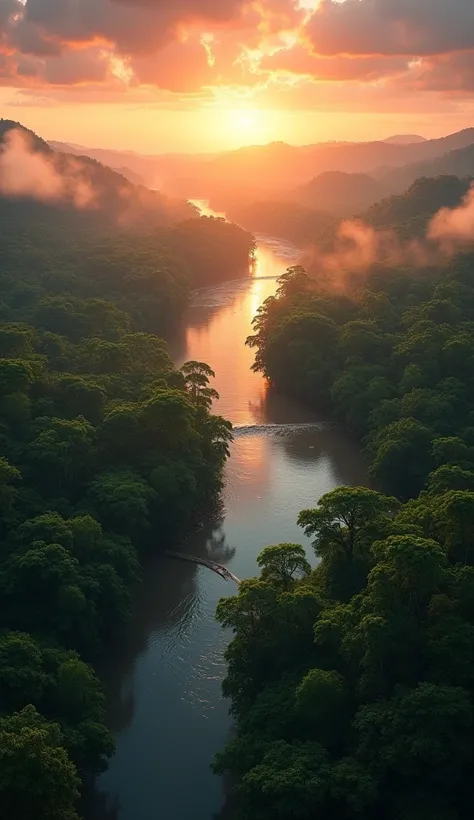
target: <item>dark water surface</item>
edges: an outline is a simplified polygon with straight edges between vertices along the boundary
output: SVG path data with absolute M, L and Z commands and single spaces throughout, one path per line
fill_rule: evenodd
M 133 623 L 113 661 L 107 663 L 111 725 L 117 736 L 117 753 L 98 785 L 100 792 L 87 820 L 213 820 L 219 816 L 225 800 L 222 781 L 211 773 L 209 765 L 214 753 L 223 747 L 231 727 L 227 704 L 221 697 L 220 688 L 225 669 L 222 655 L 229 637 L 213 619 L 219 597 L 234 593 L 236 587 L 203 567 L 159 557 L 146 568 L 145 580 L 137 599 Z M 244 346 L 256 310 L 276 288 L 276 277 L 297 260 L 297 251 L 284 242 L 260 237 L 254 277 L 198 292 L 180 333 L 170 346 L 177 366 L 190 359 L 207 361 L 218 374 L 214 385 L 222 396 L 215 409 L 235 424 L 235 439 L 227 467 L 223 519 L 210 522 L 178 548 L 182 552 L 209 557 L 228 566 L 240 579 L 256 575 L 256 557 L 265 545 L 286 541 L 309 544 L 295 523 L 298 512 L 338 485 L 367 483 L 366 465 L 356 446 L 339 428 L 301 406 L 267 390 L 260 375 L 252 373 L 253 352 Z

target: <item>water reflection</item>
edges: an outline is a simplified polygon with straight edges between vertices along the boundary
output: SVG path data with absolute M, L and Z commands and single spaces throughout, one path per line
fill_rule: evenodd
M 299 253 L 293 246 L 275 239 L 261 238 L 256 254 L 256 269 L 258 278 L 248 278 L 201 290 L 197 294 L 183 321 L 169 340 L 170 351 L 178 367 L 190 358 L 208 362 L 217 375 L 214 385 L 221 397 L 215 409 L 236 424 L 250 423 L 253 418 L 248 404 L 265 402 L 264 387 L 260 374 L 255 374 L 251 369 L 254 359 L 254 352 L 245 346 L 245 339 L 253 332 L 252 321 L 259 307 L 269 295 L 275 294 L 276 278 L 282 274 L 288 266 L 298 261 Z
M 215 621 L 215 609 L 221 596 L 234 593 L 235 587 L 203 567 L 158 556 L 149 562 L 136 603 L 133 621 L 120 649 L 104 663 L 104 676 L 108 687 L 111 725 L 117 735 L 117 750 L 109 771 L 101 778 L 94 805 L 88 808 L 88 820 L 210 820 L 218 817 L 224 803 L 224 784 L 209 771 L 211 758 L 224 744 L 231 728 L 228 707 L 221 697 L 221 682 L 225 672 L 223 654 L 230 637 Z M 300 509 L 314 505 L 319 497 L 341 483 L 366 483 L 366 466 L 353 442 L 326 418 L 266 387 L 260 375 L 250 371 L 254 353 L 244 346 L 256 308 L 275 288 L 275 278 L 232 283 L 198 294 L 184 324 L 170 345 L 177 365 L 190 358 L 206 361 L 217 371 L 216 388 L 222 395 L 217 408 L 238 427 L 227 467 L 222 516 L 215 517 L 180 546 L 180 550 L 227 564 L 238 577 L 247 578 L 257 573 L 256 556 L 265 545 L 283 541 L 304 543 L 313 562 L 309 542 L 295 524 Z M 259 247 L 259 272 L 266 276 L 282 273 L 296 252 L 272 240 Z
M 122 805 L 116 820 L 148 820 L 155 812 L 184 820 L 210 820 L 223 802 L 222 783 L 209 771 L 209 762 L 225 741 L 230 727 L 226 704 L 222 700 L 219 687 L 225 671 L 222 653 L 229 638 L 216 623 L 213 615 L 220 596 L 233 593 L 234 587 L 202 567 L 158 557 L 147 566 L 131 629 L 115 662 L 108 670 L 111 724 L 118 737 L 117 754 L 101 784 Z M 357 454 L 340 444 L 337 431 L 325 425 L 297 433 L 291 424 L 289 435 L 274 435 L 271 430 L 235 438 L 225 487 L 225 519 L 214 521 L 193 535 L 180 549 L 229 565 L 240 578 L 256 574 L 256 555 L 267 544 L 282 541 L 304 542 L 314 560 L 303 533 L 295 526 L 299 509 L 313 505 L 319 496 L 341 483 L 364 482 L 366 469 Z

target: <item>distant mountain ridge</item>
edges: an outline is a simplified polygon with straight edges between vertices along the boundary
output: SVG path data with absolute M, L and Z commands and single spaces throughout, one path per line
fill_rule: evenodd
M 413 144 L 417 143 L 426 142 L 426 138 L 419 135 L 405 134 L 400 135 L 394 135 L 387 138 L 382 141 L 386 143 L 401 144 Z
M 418 135 L 393 135 L 386 140 L 362 143 L 330 142 L 297 147 L 280 141 L 261 146 L 250 146 L 222 154 L 202 156 L 176 155 L 144 157 L 133 153 L 86 149 L 73 145 L 73 152 L 88 150 L 91 155 L 105 157 L 126 176 L 137 174 L 134 163 L 146 170 L 141 176 L 152 173 L 163 176 L 166 193 L 185 198 L 210 198 L 212 205 L 253 230 L 277 230 L 297 242 L 325 233 L 325 219 L 359 216 L 375 224 L 398 223 L 400 219 L 417 224 L 424 214 L 433 213 L 436 208 L 456 202 L 469 183 L 461 182 L 474 177 L 474 127 L 430 141 Z M 51 143 L 55 148 L 65 144 Z
M 185 154 L 141 155 L 131 151 L 119 151 L 89 148 L 52 141 L 49 145 L 57 150 L 89 156 L 113 168 L 127 168 L 134 174 L 138 174 L 148 187 L 157 188 L 171 195 L 187 198 L 208 198 L 219 192 L 223 186 L 259 189 L 266 195 L 283 190 L 292 190 L 309 182 L 323 173 L 332 172 L 375 175 L 380 180 L 393 169 L 419 162 L 427 162 L 455 150 L 461 150 L 474 144 L 474 128 L 468 128 L 445 137 L 429 140 L 417 135 L 392 135 L 385 140 L 366 142 L 329 142 L 295 146 L 282 142 L 275 142 L 264 145 L 249 146 L 219 154 L 193 155 Z
M 119 167 L 115 167 L 111 166 L 112 170 L 121 175 L 127 179 L 135 185 L 145 186 L 145 182 L 142 176 L 132 170 L 126 166 Z
M 226 177 L 228 181 L 242 182 L 243 177 L 256 178 L 273 187 L 277 178 L 279 187 L 292 181 L 293 185 L 303 183 L 323 172 L 332 171 L 343 171 L 347 173 L 369 173 L 381 165 L 402 166 L 412 162 L 433 159 L 451 151 L 465 147 L 474 143 L 474 127 L 443 138 L 405 145 L 382 142 L 354 143 L 346 145 L 308 146 L 297 148 L 284 144 L 277 144 L 245 148 L 221 156 L 206 164 L 206 172 L 211 179 Z
M 146 186 L 152 189 L 161 188 L 164 180 L 168 175 L 179 176 L 193 170 L 196 165 L 200 166 L 203 161 L 211 161 L 217 154 L 165 154 L 147 155 L 134 152 L 111 149 L 93 148 L 80 145 L 54 141 L 48 141 L 49 146 L 56 151 L 90 157 L 112 168 L 126 168 L 134 174 L 138 175 Z
M 299 203 L 307 207 L 325 210 L 335 214 L 351 216 L 358 212 L 366 209 L 391 192 L 383 183 L 366 174 L 360 173 L 351 174 L 339 171 L 327 171 L 319 175 L 294 191 L 292 197 Z
M 395 193 L 400 193 L 410 186 L 415 180 L 421 177 L 435 177 L 451 175 L 461 178 L 474 177 L 474 143 L 464 148 L 449 152 L 442 156 L 432 160 L 411 164 L 399 169 L 386 171 L 380 175 L 380 182 Z
M 228 193 L 235 189 L 260 189 L 260 198 L 281 198 L 281 191 L 292 191 L 324 173 L 331 172 L 377 175 L 380 180 L 392 169 L 419 162 L 435 159 L 451 151 L 462 149 L 474 143 L 474 127 L 442 138 L 407 144 L 388 142 L 344 143 L 330 143 L 295 147 L 282 142 L 259 146 L 250 146 L 220 155 L 214 159 L 188 166 L 186 173 L 176 177 L 175 170 L 170 168 L 164 181 L 163 190 L 174 195 L 195 198 L 212 198 L 217 194 Z

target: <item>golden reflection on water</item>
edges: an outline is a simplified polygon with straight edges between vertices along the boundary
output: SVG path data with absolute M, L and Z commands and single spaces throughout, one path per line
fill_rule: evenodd
M 191 204 L 195 205 L 199 210 L 201 216 L 204 216 L 225 219 L 225 214 L 220 212 L 215 211 L 211 208 L 206 200 L 191 200 Z
M 257 237 L 258 243 L 254 259 L 249 266 L 249 277 L 200 291 L 188 313 L 183 346 L 175 360 L 178 366 L 189 358 L 207 362 L 217 374 L 213 385 L 221 397 L 214 409 L 236 424 L 255 423 L 256 419 L 251 406 L 261 404 L 267 388 L 261 375 L 252 371 L 255 352 L 245 345 L 246 338 L 254 332 L 252 322 L 259 308 L 267 298 L 276 292 L 276 279 L 291 265 L 296 263 L 298 251 L 284 242 L 268 237 Z M 222 216 L 210 209 L 206 202 L 195 202 L 204 216 Z
M 251 322 L 252 322 L 257 313 L 258 308 L 262 305 L 263 301 L 262 295 L 263 291 L 263 281 L 255 281 L 252 285 L 252 289 L 248 301 Z
M 185 345 L 177 365 L 191 358 L 208 363 L 217 374 L 213 385 L 221 397 L 214 409 L 228 418 L 235 424 L 248 424 L 256 421 L 249 405 L 260 402 L 265 385 L 261 375 L 252 371 L 255 352 L 245 345 L 246 338 L 253 333 L 252 321 L 262 303 L 275 289 L 275 281 L 247 279 L 212 291 L 209 295 L 209 301 L 191 306 L 189 313 L 189 322 L 185 332 Z

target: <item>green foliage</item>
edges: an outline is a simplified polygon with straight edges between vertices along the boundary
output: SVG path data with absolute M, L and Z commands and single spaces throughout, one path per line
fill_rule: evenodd
M 128 330 L 156 333 L 173 327 L 175 318 L 183 311 L 193 288 L 247 275 L 254 250 L 254 237 L 236 225 L 217 219 L 199 218 L 195 208 L 187 202 L 170 200 L 156 192 L 132 185 L 117 173 L 85 157 L 73 159 L 94 187 L 96 208 L 79 210 L 66 202 L 58 206 L 22 199 L 0 198 L 0 237 L 2 248 L 0 268 L 0 302 L 4 322 L 27 321 L 43 332 L 60 337 L 74 344 L 89 337 L 115 342 Z M 3 342 L 11 344 L 9 353 L 0 340 L 0 355 L 13 359 L 23 356 L 21 339 L 3 336 Z M 51 152 L 51 158 L 60 163 L 62 155 Z
M 336 296 L 329 281 L 307 275 L 301 267 L 291 269 L 281 278 L 276 297 L 267 300 L 254 319 L 254 333 L 246 342 L 256 350 L 255 368 L 286 391 L 296 394 L 318 407 L 325 406 L 362 439 L 371 458 L 373 477 L 387 490 L 404 499 L 417 495 L 424 488 L 429 474 L 449 463 L 469 473 L 474 463 L 473 439 L 469 437 L 471 407 L 474 400 L 473 360 L 474 338 L 474 281 L 472 277 L 472 256 L 464 255 L 454 259 L 448 268 L 404 270 L 379 267 L 368 270 L 363 288 L 348 289 L 345 296 Z M 407 204 L 422 194 L 422 185 L 405 195 Z M 385 206 L 395 207 L 395 200 Z
M 277 585 L 281 585 L 283 589 L 288 590 L 297 577 L 308 575 L 310 571 L 310 565 L 306 559 L 304 550 L 300 545 L 294 544 L 281 544 L 265 548 L 258 558 L 258 564 L 262 571 L 261 574 L 262 580 L 272 582 Z
M 46 716 L 61 725 L 62 743 L 79 771 L 103 771 L 113 747 L 112 737 L 104 726 L 104 696 L 99 682 L 90 666 L 83 662 L 76 653 L 48 647 L 28 634 L 5 632 L 0 639 L 0 692 L 3 711 L 18 712 L 32 704 Z
M 93 662 L 107 641 L 126 623 L 130 615 L 133 590 L 140 577 L 139 555 L 148 549 L 161 549 L 171 538 L 178 538 L 205 509 L 214 503 L 221 488 L 221 475 L 232 436 L 230 423 L 210 412 L 215 393 L 208 384 L 213 372 L 204 363 L 192 362 L 175 372 L 164 343 L 153 335 L 124 333 L 113 342 L 93 337 L 74 344 L 70 339 L 61 346 L 63 373 L 56 370 L 57 345 L 39 357 L 36 351 L 42 343 L 40 332 L 11 324 L 3 339 L 5 350 L 22 351 L 26 361 L 0 359 L 7 367 L 3 396 L 22 396 L 29 401 L 30 413 L 19 422 L 0 405 L 0 427 L 6 455 L 0 459 L 0 506 L 2 514 L 0 541 L 0 714 L 36 715 L 33 726 L 5 735 L 5 749 L 11 763 L 5 766 L 4 804 L 25 818 L 30 816 L 26 800 L 35 802 L 34 783 L 22 795 L 14 768 L 24 760 L 26 784 L 29 775 L 44 779 L 44 798 L 38 798 L 38 817 L 74 818 L 78 776 L 103 771 L 114 746 L 104 724 L 103 694 L 93 672 L 80 656 Z M 76 784 L 62 805 L 61 779 Z M 57 808 L 49 810 L 54 775 L 58 782 Z M 37 745 L 38 760 L 28 762 L 27 742 Z M 89 376 L 88 361 L 95 376 Z
M 233 775 L 238 818 L 269 820 L 274 817 L 310 820 L 320 813 L 354 820 L 362 814 L 396 820 L 402 816 L 416 816 L 425 794 L 433 815 L 463 817 L 469 812 L 474 794 L 469 772 L 473 762 L 474 720 L 472 701 L 474 690 L 474 610 L 472 603 L 474 556 L 465 547 L 464 534 L 473 529 L 470 520 L 471 493 L 450 491 L 435 500 L 429 495 L 400 509 L 396 500 L 363 488 L 339 488 L 321 499 L 318 509 L 302 511 L 299 522 L 315 539 L 313 546 L 322 563 L 310 572 L 301 546 L 284 544 L 266 548 L 258 558 L 263 577 L 241 583 L 238 596 L 221 601 L 216 615 L 223 626 L 232 628 L 235 635 L 227 651 L 228 674 L 223 686 L 238 722 L 236 735 L 215 761 L 215 771 Z M 346 585 L 340 582 L 341 559 L 344 563 Z M 365 562 L 365 573 L 361 573 L 355 559 Z
M 9 463 L 7 459 L 0 457 L 0 509 L 3 517 L 11 510 L 14 501 L 17 495 L 17 491 L 14 486 L 21 480 L 21 474 L 19 470 Z
M 248 275 L 249 263 L 253 258 L 255 247 L 255 241 L 252 235 L 231 223 L 219 218 L 209 217 L 202 217 L 181 222 L 170 235 L 170 244 L 184 259 L 190 270 L 194 271 L 196 285 L 213 285 L 223 280 L 223 270 L 227 279 Z
M 235 203 L 234 198 L 225 202 L 226 213 L 239 224 L 254 232 L 264 233 L 269 235 L 282 237 L 300 246 L 306 246 L 320 235 L 331 231 L 336 223 L 335 219 L 331 214 L 324 210 L 313 208 L 312 203 L 307 206 L 294 201 L 254 201 L 249 204 L 247 195 L 243 204 Z
M 105 725 L 104 696 L 92 665 L 130 617 L 132 594 L 140 578 L 140 558 L 149 550 L 159 550 L 184 534 L 217 499 L 222 486 L 222 473 L 232 435 L 230 424 L 210 411 L 217 394 L 210 385 L 213 372 L 205 363 L 193 362 L 176 371 L 164 340 L 156 335 L 178 319 L 192 288 L 226 277 L 246 275 L 254 238 L 232 224 L 195 218 L 192 205 L 170 202 L 145 188 L 139 193 L 120 176 L 91 161 L 80 161 L 89 181 L 101 184 L 99 207 L 90 213 L 26 200 L 0 200 L 0 298 L 2 321 L 0 340 L 0 815 L 30 820 L 76 820 L 81 779 L 105 770 L 114 745 Z M 51 162 L 66 162 L 38 140 L 36 150 L 50 154 Z M 119 203 L 135 210 L 126 220 Z M 12 125 L 0 124 L 0 139 Z M 118 193 L 121 183 L 128 192 L 126 200 Z
M 61 733 L 58 725 L 47 721 L 39 715 L 33 706 L 29 706 L 20 712 L 0 720 L 0 797 L 3 811 L 10 817 L 35 818 L 39 820 L 79 820 L 74 807 L 78 794 L 79 780 L 75 768 L 61 744 Z
M 226 654 L 228 673 L 223 687 L 237 721 L 237 733 L 214 763 L 217 772 L 231 774 L 238 820 L 312 820 L 316 817 L 459 820 L 470 815 L 473 800 L 474 698 L 474 453 L 473 414 L 474 284 L 471 255 L 454 259 L 447 268 L 421 271 L 372 269 L 362 290 L 338 298 L 300 268 L 290 269 L 280 281 L 279 292 L 260 309 L 248 344 L 256 349 L 255 367 L 280 386 L 319 407 L 323 404 L 361 437 L 371 460 L 371 476 L 394 497 L 365 488 L 339 488 L 320 499 L 316 508 L 302 511 L 298 521 L 312 540 L 318 566 L 309 572 L 303 547 L 283 544 L 266 548 L 258 559 L 262 577 L 242 583 L 237 596 L 220 602 L 216 617 L 235 634 Z M 393 199 L 371 209 L 372 224 L 386 228 L 388 218 L 401 236 L 414 236 L 424 227 L 443 188 L 456 200 L 465 182 L 424 180 L 403 197 Z
M 369 489 L 340 487 L 320 499 L 317 509 L 301 511 L 297 522 L 304 528 L 306 535 L 314 537 L 313 546 L 317 556 L 321 559 L 321 570 L 325 573 L 327 594 L 332 594 L 338 599 L 349 597 L 363 587 L 373 561 L 371 552 L 371 548 L 374 537 L 387 529 L 390 522 L 390 515 L 399 507 L 396 499 L 383 496 Z

